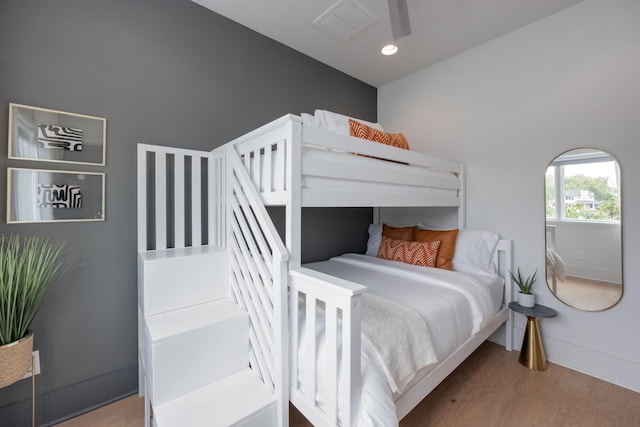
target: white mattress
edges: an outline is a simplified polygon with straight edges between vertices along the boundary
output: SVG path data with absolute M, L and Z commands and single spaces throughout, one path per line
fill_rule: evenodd
M 485 274 L 471 274 L 433 268 L 422 267 L 356 254 L 347 254 L 325 261 L 307 264 L 305 267 L 367 286 L 368 291 L 406 306 L 418 312 L 425 319 L 437 358 L 441 361 L 469 337 L 483 328 L 499 310 L 502 302 L 504 282 L 502 278 Z M 392 419 L 395 415 L 393 401 L 399 394 L 392 394 L 378 361 L 372 353 L 367 337 L 363 336 L 363 359 L 362 363 L 363 387 L 361 410 L 361 421 L 369 425 L 398 425 Z M 438 364 L 434 363 L 419 370 L 411 384 L 415 383 Z M 305 379 L 299 378 L 301 385 Z M 305 342 L 304 336 L 300 342 Z

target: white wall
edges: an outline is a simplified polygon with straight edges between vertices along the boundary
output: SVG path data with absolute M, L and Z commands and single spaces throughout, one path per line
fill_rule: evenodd
M 619 223 L 586 223 L 578 221 L 553 222 L 556 226 L 556 251 L 566 264 L 566 275 L 599 280 L 615 283 L 621 283 L 620 269 L 621 251 L 621 228 Z M 578 252 L 582 252 L 583 258 L 578 258 Z
M 544 271 L 544 173 L 548 162 L 561 152 L 578 147 L 601 148 L 613 154 L 621 163 L 623 196 L 624 294 L 619 304 L 604 312 L 584 312 L 568 307 L 554 298 L 542 282 L 537 283 L 538 301 L 557 310 L 558 318 L 540 320 L 543 338 L 549 360 L 640 392 L 640 339 L 637 330 L 640 320 L 640 220 L 640 19 L 640 0 L 587 0 L 561 12 L 380 88 L 378 102 L 378 119 L 389 131 L 403 131 L 415 150 L 464 161 L 467 166 L 467 227 L 492 229 L 514 242 L 516 264 L 525 272 Z M 517 315 L 516 346 L 520 344 L 525 319 Z

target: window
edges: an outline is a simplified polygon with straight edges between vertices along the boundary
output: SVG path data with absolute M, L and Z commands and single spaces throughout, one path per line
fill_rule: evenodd
M 619 184 L 619 168 L 616 161 L 604 152 L 593 150 L 573 150 L 558 157 L 548 166 L 545 178 L 546 214 L 547 220 L 564 220 L 616 222 L 620 221 Z

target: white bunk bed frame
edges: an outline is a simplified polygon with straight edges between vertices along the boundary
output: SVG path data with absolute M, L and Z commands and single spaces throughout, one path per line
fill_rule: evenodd
M 330 132 L 302 124 L 302 118 L 292 115 L 286 115 L 212 151 L 208 160 L 208 219 L 208 244 L 230 250 L 230 294 L 251 311 L 272 313 L 273 321 L 252 321 L 251 364 L 266 384 L 271 385 L 280 399 L 278 418 L 279 425 L 288 425 L 287 407 L 289 400 L 316 426 L 338 426 L 338 407 L 342 426 L 354 426 L 358 415 L 361 387 L 361 355 L 360 296 L 367 290 L 364 286 L 305 268 L 301 264 L 301 207 L 453 207 L 458 209 L 458 227 L 465 226 L 464 191 L 464 169 L 463 164 Z M 418 382 L 396 400 L 398 419 L 402 418 L 413 408 L 483 342 L 506 321 L 506 349 L 512 348 L 512 319 L 506 305 L 512 298 L 510 275 L 504 274 L 506 285 L 503 305 L 487 327 L 469 339 Z M 298 319 L 298 301 L 304 294 L 306 327 L 315 327 L 318 305 L 323 306 L 327 349 L 325 360 L 316 360 L 316 343 L 311 339 L 303 352 L 309 359 L 305 394 L 299 387 L 296 378 L 298 370 L 298 323 L 287 319 Z M 265 209 L 263 205 L 280 205 L 286 207 L 286 227 L 284 248 Z M 165 147 L 139 146 L 139 159 L 148 151 L 156 152 L 156 183 L 167 184 L 163 177 L 167 155 L 174 153 Z M 320 409 L 315 398 L 316 363 L 325 363 L 329 398 Z M 501 271 L 511 270 L 511 240 L 499 240 L 496 253 L 501 262 Z M 239 291 L 246 286 L 250 288 L 265 288 L 269 297 L 266 304 L 261 291 Z M 166 221 L 156 219 L 156 233 L 165 234 Z M 340 336 L 343 357 L 338 358 L 338 340 Z M 341 395 L 342 401 L 338 402 L 338 388 L 350 391 Z M 167 211 L 161 205 L 156 198 L 156 211 Z M 379 219 L 379 211 L 374 208 L 374 219 Z M 175 158 L 183 158 L 177 148 Z M 145 241 L 144 232 L 138 241 Z M 175 182 L 177 189 L 183 182 Z M 200 228 L 200 219 L 194 222 Z

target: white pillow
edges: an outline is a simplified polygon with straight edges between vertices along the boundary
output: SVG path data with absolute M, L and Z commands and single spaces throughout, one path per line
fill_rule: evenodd
M 454 270 L 469 273 L 478 272 L 478 271 L 494 275 L 497 275 L 497 266 L 494 259 L 494 251 L 499 239 L 498 234 L 490 231 L 474 229 L 463 229 L 458 232 L 455 250 L 452 262 Z
M 367 248 L 366 255 L 377 257 L 382 238 L 383 224 L 370 224 L 368 230 L 369 236 L 367 244 Z M 414 225 L 397 225 L 397 227 L 408 227 Z
M 314 116 L 310 114 L 306 113 L 301 113 L 301 117 L 303 125 L 316 127 L 315 120 Z
M 314 126 L 320 128 L 343 135 L 350 135 L 350 130 L 348 120 L 351 117 L 325 110 L 315 110 L 313 118 L 313 122 Z M 379 130 L 384 131 L 381 125 L 377 123 L 373 123 L 359 119 L 353 118 L 361 123 Z M 303 115 L 303 124 L 305 119 Z
M 494 259 L 494 251 L 500 236 L 494 232 L 477 229 L 460 229 L 457 235 L 456 245 L 452 262 L 454 271 L 473 273 L 481 272 L 493 275 L 497 275 L 497 266 Z M 382 230 L 382 224 L 369 224 L 369 239 L 367 245 L 367 255 L 376 256 L 381 242 Z M 424 223 L 416 224 L 417 228 L 437 230 L 449 230 L 455 228 L 444 228 L 432 227 Z
M 367 248 L 366 255 L 377 257 L 377 256 L 381 242 L 382 234 L 382 224 L 370 224 L 368 229 L 369 237 L 367 244 Z

